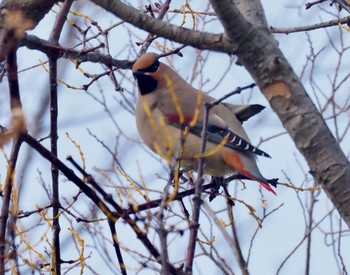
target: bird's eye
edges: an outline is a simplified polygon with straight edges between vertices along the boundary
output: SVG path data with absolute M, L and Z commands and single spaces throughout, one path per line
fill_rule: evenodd
M 148 68 L 150 72 L 154 72 L 157 71 L 160 63 L 158 59 L 156 59 L 154 63 Z
M 159 60 L 157 58 L 150 66 L 144 69 L 140 69 L 137 71 L 146 72 L 153 72 L 157 71 L 160 64 Z

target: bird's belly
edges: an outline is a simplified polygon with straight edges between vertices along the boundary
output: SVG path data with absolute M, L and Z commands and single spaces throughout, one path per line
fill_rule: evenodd
M 220 152 L 222 149 L 218 147 L 219 146 L 210 142 L 207 142 L 205 151 L 204 156 L 204 174 L 206 174 L 214 176 L 221 177 L 233 172 L 224 162 L 221 156 Z M 192 153 L 192 150 L 188 150 L 185 143 L 185 148 L 183 156 L 181 161 L 181 165 L 185 167 L 192 167 L 194 171 L 198 170 L 199 159 L 202 154 L 199 153 L 200 149 L 201 140 L 202 139 L 198 138 L 198 144 L 195 157 Z M 192 149 L 192 144 L 191 147 Z
M 182 136 L 181 130 L 175 127 L 167 125 L 166 128 L 156 134 L 153 130 L 152 133 L 154 134 L 143 137 L 145 144 L 169 163 L 173 163 L 173 159 L 181 159 L 181 167 L 190 167 L 195 171 L 197 171 L 199 158 L 204 155 L 200 153 L 202 141 L 200 137 L 192 134 L 184 135 Z M 233 172 L 224 162 L 221 156 L 222 145 L 218 145 L 208 141 L 206 145 L 205 156 L 204 173 L 210 175 L 220 177 Z
M 223 163 L 218 162 L 213 160 L 215 158 L 205 158 L 204 167 L 204 174 L 205 174 L 213 176 L 220 177 L 224 176 L 233 172 L 233 170 L 228 167 Z M 197 172 L 198 168 L 198 163 L 199 165 L 198 159 L 190 159 L 192 160 L 187 159 L 183 159 L 182 161 L 181 159 L 181 167 L 185 168 L 189 167 L 195 172 Z
M 178 128 L 171 125 L 159 123 L 155 117 L 152 124 L 148 118 L 141 121 L 137 121 L 138 130 L 144 142 L 149 148 L 168 162 L 169 164 L 173 163 L 174 159 L 181 159 L 181 167 L 190 167 L 196 172 L 198 168 L 198 162 L 202 154 L 200 154 L 202 141 L 201 137 L 189 133 L 185 134 Z M 221 156 L 222 145 L 215 144 L 211 142 L 207 142 L 206 145 L 205 156 L 204 173 L 213 176 L 222 176 L 234 172 L 232 169 L 225 164 Z

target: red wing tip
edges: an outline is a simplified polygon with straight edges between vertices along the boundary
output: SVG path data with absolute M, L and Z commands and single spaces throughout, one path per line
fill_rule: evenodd
M 180 115 L 178 114 L 166 114 L 166 117 L 171 121 L 176 123 L 180 123 L 181 122 L 180 119 Z M 193 116 L 185 115 L 183 115 L 183 118 L 185 123 L 189 123 L 193 120 Z

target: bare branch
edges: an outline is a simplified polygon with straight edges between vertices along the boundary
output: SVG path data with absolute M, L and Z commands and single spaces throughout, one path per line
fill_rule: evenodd
M 92 0 L 92 1 L 106 10 L 112 13 L 121 19 L 130 23 L 139 28 L 151 33 L 177 42 L 182 44 L 186 44 L 197 48 L 231 53 L 235 51 L 237 45 L 233 43 L 222 34 L 212 34 L 188 29 L 170 24 L 166 22 L 163 22 L 153 18 L 134 8 L 123 3 L 119 0 L 110 1 L 106 0 Z
M 281 33 L 288 34 L 298 32 L 302 32 L 314 30 L 331 27 L 334 26 L 339 26 L 339 24 L 345 24 L 349 25 L 350 23 L 350 16 L 336 20 L 327 21 L 327 22 L 318 23 L 310 25 L 296 27 L 284 28 L 278 28 L 270 26 L 270 28 L 271 32 L 276 33 Z
M 131 69 L 133 62 L 126 60 L 119 60 L 113 59 L 110 55 L 106 55 L 96 52 L 96 48 L 86 50 L 81 51 L 63 47 L 56 44 L 39 38 L 33 35 L 24 35 L 21 44 L 26 46 L 30 49 L 34 49 L 39 50 L 43 52 L 48 55 L 53 55 L 58 58 L 60 57 L 68 59 L 71 58 L 75 59 L 78 63 L 89 62 L 97 63 L 101 63 L 109 67 L 111 66 L 120 68 L 125 69 Z M 104 45 L 97 46 L 98 48 Z

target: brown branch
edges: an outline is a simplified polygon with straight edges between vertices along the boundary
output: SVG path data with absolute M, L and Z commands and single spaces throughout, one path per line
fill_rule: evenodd
M 315 24 L 303 26 L 294 27 L 286 28 L 278 28 L 270 26 L 270 29 L 272 33 L 281 33 L 288 34 L 292 33 L 309 31 L 314 30 L 331 27 L 334 26 L 339 26 L 339 24 L 345 24 L 349 25 L 350 23 L 350 16 L 343 18 Z
M 42 211 L 48 209 L 52 207 L 52 204 L 51 203 L 47 205 L 42 207 L 37 207 L 37 209 L 29 211 L 25 211 L 21 210 L 17 213 L 17 218 L 20 219 L 28 217 L 34 214 L 40 213 Z
M 350 13 L 350 3 L 348 1 L 344 0 L 332 0 L 332 2 L 336 2 L 341 8 L 345 10 L 349 13 Z
M 51 201 L 53 208 L 52 207 L 53 221 L 52 227 L 53 233 L 53 247 L 52 264 L 52 268 L 55 272 L 55 274 L 61 274 L 60 255 L 60 237 L 59 212 L 60 208 L 59 193 L 59 172 L 57 167 L 53 164 L 51 164 L 52 193 L 52 197 Z M 51 153 L 56 156 L 58 152 L 57 145 L 58 135 L 57 131 L 58 123 L 57 119 L 58 117 L 58 107 L 57 84 L 57 62 L 56 58 L 49 57 L 49 67 L 50 89 L 50 133 Z
M 115 223 L 118 218 L 123 218 L 134 231 L 138 238 L 145 246 L 156 260 L 161 264 L 160 258 L 160 254 L 156 248 L 147 237 L 147 235 L 140 229 L 135 220 L 131 218 L 127 212 L 116 203 L 111 195 L 106 193 L 95 180 L 94 178 L 83 169 L 69 156 L 67 159 L 79 170 L 90 184 L 101 194 L 102 194 L 103 198 L 115 208 L 116 212 L 111 212 L 109 209 L 108 213 L 105 213 L 109 221 Z M 104 203 L 91 188 L 86 186 L 74 173 L 59 160 L 38 143 L 37 143 L 35 149 L 40 149 L 39 153 L 50 161 L 55 163 L 60 170 L 60 171 L 64 173 L 67 178 L 75 183 L 87 196 L 91 198 L 96 205 L 104 212 L 104 208 L 107 207 Z M 178 274 L 179 271 L 173 266 L 169 262 L 168 264 L 169 272 L 172 274 Z M 73 178 L 68 177 L 65 172 L 69 172 L 68 174 L 73 176 Z M 81 188 L 82 184 L 83 184 L 84 189 Z M 31 137 L 30 139 L 32 142 L 33 140 Z M 78 179 L 78 182 L 75 181 Z
M 53 241 L 52 269 L 55 274 L 61 274 L 61 261 L 60 234 L 59 213 L 61 206 L 59 198 L 59 169 L 53 164 L 51 164 L 52 190 L 52 200 L 51 202 L 52 206 L 53 222 L 52 226 L 53 234 Z M 50 131 L 51 153 L 57 157 L 58 151 L 57 145 L 58 135 L 57 131 L 58 127 L 58 115 L 57 74 L 57 60 L 56 56 L 49 55 L 49 61 L 50 95 Z M 66 0 L 57 16 L 49 38 L 49 41 L 54 44 L 58 44 L 63 28 L 67 18 L 67 15 L 72 5 L 74 0 Z
M 230 222 L 230 226 L 232 230 L 232 237 L 234 246 L 233 248 L 236 258 L 241 269 L 243 275 L 249 275 L 248 267 L 248 263 L 244 258 L 238 236 L 237 227 L 235 221 L 234 223 L 233 211 L 232 206 L 233 208 L 233 201 L 230 199 L 228 199 L 232 196 L 230 195 L 226 186 L 224 186 L 224 189 L 226 197 L 227 197 L 226 202 L 227 210 L 229 217 Z
M 97 63 L 101 63 L 109 67 L 114 66 L 123 69 L 131 69 L 133 62 L 126 60 L 118 60 L 114 59 L 109 55 L 105 55 L 94 51 L 100 47 L 104 45 L 102 44 L 96 48 L 85 50 L 76 50 L 69 48 L 65 48 L 59 45 L 52 43 L 49 41 L 41 39 L 36 36 L 27 34 L 23 36 L 21 41 L 20 46 L 25 46 L 29 48 L 41 51 L 48 55 L 56 56 L 56 58 L 60 58 L 71 59 L 69 58 L 75 59 L 78 63 L 89 62 Z
M 17 47 L 18 43 L 25 32 L 27 30 L 34 28 L 51 8 L 56 3 L 60 0 L 3 0 L 0 6 L 1 13 L 0 14 L 0 62 L 4 60 L 9 53 Z
M 169 189 L 175 179 L 174 178 L 175 169 L 179 169 L 175 166 L 178 162 L 179 161 L 175 161 L 174 165 L 169 165 L 171 170 L 167 184 L 164 189 L 164 195 L 160 202 L 158 212 L 156 216 L 157 221 L 157 225 L 156 232 L 158 233 L 160 245 L 160 249 L 161 255 L 160 254 L 162 266 L 160 273 L 163 275 L 165 275 L 169 273 L 168 260 L 169 262 L 168 247 L 167 240 L 168 232 L 165 227 L 165 224 L 164 211 L 167 206 L 168 199 L 169 195 Z M 180 145 L 179 148 L 183 148 L 183 145 Z M 180 142 L 182 143 L 182 138 Z
M 109 227 L 111 232 L 113 245 L 117 256 L 119 265 L 121 272 L 121 274 L 126 275 L 127 275 L 127 273 L 125 263 L 123 259 L 120 247 L 119 242 L 116 231 L 115 226 L 115 222 L 108 220 Z
M 237 47 L 237 45 L 231 41 L 223 34 L 214 34 L 198 31 L 176 26 L 166 22 L 160 21 L 118 0 L 111 1 L 109 0 L 93 0 L 91 1 L 123 20 L 135 26 L 155 35 L 160 36 L 179 43 L 189 45 L 197 48 L 217 51 L 229 53 L 233 53 Z
M 19 137 L 19 139 L 15 139 L 12 148 L 9 166 L 5 182 L 4 191 L 4 197 L 2 206 L 1 210 L 0 227 L 0 274 L 5 274 L 5 260 L 8 256 L 5 252 L 9 253 L 9 249 L 6 242 L 6 237 L 7 221 L 9 217 L 9 213 L 11 212 L 10 208 L 10 204 L 13 186 L 15 173 L 15 169 L 22 141 Z M 9 222 L 10 226 L 9 227 L 10 231 L 13 231 L 16 220 L 15 218 Z M 11 254 L 15 255 L 18 253 L 14 250 Z M 14 260 L 17 260 L 16 256 Z
M 138 57 L 145 53 L 155 38 L 155 36 L 154 35 L 150 33 L 147 37 L 142 44 L 142 46 L 139 52 Z M 161 5 L 157 18 L 157 20 L 161 21 L 164 17 L 168 10 L 170 6 L 171 0 L 167 0 L 162 4 Z M 148 7 L 150 7 L 150 11 L 153 13 L 151 6 Z
M 317 1 L 305 3 L 305 9 L 309 9 L 315 5 L 317 5 L 326 1 L 330 1 L 328 0 L 319 0 Z
M 16 139 L 13 144 L 12 149 L 10 161 L 4 188 L 4 195 L 3 202 L 1 210 L 0 227 L 0 274 L 5 274 L 5 258 L 7 258 L 6 252 L 10 252 L 6 243 L 6 237 L 7 221 L 9 216 L 10 210 L 10 203 L 12 191 L 15 172 L 15 168 L 17 163 L 18 156 L 22 141 L 21 139 Z M 13 253 L 17 253 L 14 250 Z M 13 224 L 13 222 L 10 223 Z
M 15 137 L 8 166 L 9 167 L 7 173 L 4 189 L 4 197 L 2 206 L 1 210 L 0 225 L 0 274 L 5 274 L 5 258 L 8 256 L 4 254 L 8 251 L 6 241 L 6 237 L 7 221 L 9 216 L 10 210 L 10 204 L 15 173 L 15 169 L 17 162 L 19 151 L 23 140 L 19 137 L 18 139 L 18 132 L 15 131 Z M 21 101 L 20 97 L 18 79 L 17 71 L 16 50 L 9 52 L 7 59 L 8 80 L 9 84 L 10 101 L 10 105 L 12 113 L 13 121 L 13 126 L 18 122 L 14 121 L 17 119 L 23 120 L 22 113 Z M 12 231 L 14 226 L 16 222 L 16 218 L 13 218 L 10 223 L 10 231 Z M 16 250 L 12 252 L 16 255 Z M 17 117 L 20 112 L 20 118 Z M 11 127 L 15 130 L 15 126 Z M 22 131 L 21 127 L 18 131 Z M 20 124 L 24 124 L 22 121 Z
M 312 191 L 310 193 L 310 205 L 308 211 L 308 222 L 306 230 L 306 233 L 312 230 L 312 226 L 314 222 L 314 217 L 313 217 L 315 205 L 317 201 L 317 200 L 315 197 L 315 193 L 316 192 Z M 311 254 L 311 248 L 312 234 L 308 234 L 307 236 L 306 245 L 306 253 L 305 270 L 305 274 L 310 274 L 311 264 L 310 266 Z
M 70 155 L 69 157 L 68 155 L 67 160 L 72 163 L 74 167 L 78 169 L 80 173 L 84 176 L 86 182 L 90 183 L 97 191 L 99 193 L 103 196 L 104 200 L 114 207 L 120 216 L 123 216 L 125 213 L 123 209 L 114 201 L 112 195 L 105 192 L 101 187 L 95 180 L 91 174 L 89 174 L 83 169 L 79 166 L 77 162 L 75 162 L 73 158 Z
M 58 43 L 60 37 L 62 32 L 63 27 L 67 19 L 67 15 L 72 5 L 74 0 L 65 0 L 64 3 L 61 8 L 59 13 L 57 14 L 56 19 L 51 32 L 50 34 L 49 41 L 51 41 L 53 43 Z
M 198 164 L 197 179 L 195 183 L 195 190 L 194 195 L 192 199 L 193 203 L 193 212 L 190 227 L 190 233 L 187 251 L 185 270 L 188 273 L 192 273 L 193 261 L 194 260 L 196 244 L 199 226 L 199 220 L 200 212 L 202 201 L 201 197 L 202 195 L 202 189 L 204 181 L 204 172 L 205 158 L 198 158 Z M 200 153 L 203 154 L 206 148 L 207 134 L 207 127 L 211 105 L 209 104 L 205 104 L 205 113 L 203 121 L 203 125 L 201 135 L 201 140 Z
M 338 241 L 337 254 L 340 260 L 342 270 L 343 274 L 348 275 L 348 271 L 347 271 L 343 256 L 342 257 L 341 248 L 341 242 L 342 236 L 341 236 L 343 231 L 342 230 L 342 221 L 343 220 L 339 219 L 339 230 Z
M 194 256 L 197 237 L 198 230 L 199 226 L 199 217 L 202 200 L 201 197 L 204 179 L 203 179 L 205 160 L 204 158 L 199 158 L 198 163 L 198 176 L 197 180 L 195 184 L 195 191 L 193 199 L 193 214 L 191 222 L 190 230 L 190 234 L 186 260 L 186 272 L 192 272 L 192 268 Z M 203 121 L 203 126 L 201 136 L 201 154 L 205 152 L 207 136 L 207 126 L 209 115 L 210 109 L 219 104 L 224 100 L 233 95 L 238 94 L 245 89 L 253 88 L 256 84 L 252 84 L 242 88 L 238 88 L 222 97 L 210 103 L 205 103 L 205 115 Z
M 154 208 L 159 207 L 163 199 L 156 199 L 158 200 L 153 200 L 130 208 L 125 212 L 128 214 L 132 214 Z M 193 188 L 188 190 L 177 193 L 173 200 L 182 201 L 182 199 L 195 193 L 195 188 Z M 217 187 L 217 183 L 210 183 L 203 186 L 203 190 L 206 190 Z M 168 196 L 167 199 L 169 198 Z
M 53 235 L 52 239 L 53 245 L 51 264 L 53 272 L 58 275 L 61 275 L 61 258 L 60 237 L 59 210 L 60 212 L 59 187 L 59 169 L 53 164 L 51 164 L 52 194 L 52 200 L 51 198 L 53 220 L 52 227 Z M 58 115 L 57 74 L 57 57 L 50 55 L 49 58 L 49 71 L 50 93 L 50 133 L 51 153 L 57 157 L 58 151 L 57 145 L 58 135 Z M 72 5 L 73 0 L 66 0 L 57 16 L 52 30 L 49 39 L 50 42 L 55 44 L 58 43 L 64 24 L 66 21 L 67 15 Z
M 87 182 L 91 184 L 103 197 L 103 198 L 115 208 L 121 217 L 123 217 L 130 226 L 134 229 L 136 233 L 139 232 L 142 234 L 140 229 L 137 226 L 134 220 L 132 220 L 129 216 L 130 213 L 135 213 L 135 211 L 128 212 L 121 208 L 113 199 L 112 195 L 106 193 L 94 179 L 91 175 L 86 172 L 71 156 L 67 156 L 67 160 L 72 163 L 75 168 L 79 170 L 79 172 L 83 175 Z M 153 246 L 151 247 L 144 245 L 149 249 L 153 249 L 153 255 L 157 261 L 161 263 L 163 269 L 169 272 L 173 273 L 174 267 L 168 263 L 168 258 L 166 262 L 164 262 L 163 257 Z M 121 252 L 116 251 L 119 263 L 123 262 Z M 163 199 L 157 201 L 158 203 L 156 206 L 162 205 L 161 204 L 164 199 Z M 111 229 L 111 223 L 116 223 L 112 220 L 108 219 L 109 224 Z M 116 250 L 117 248 L 115 242 L 113 238 L 113 242 L 114 244 Z M 144 241 L 148 244 L 149 241 Z M 143 236 L 146 237 L 146 235 Z M 114 237 L 113 233 L 112 234 Z

